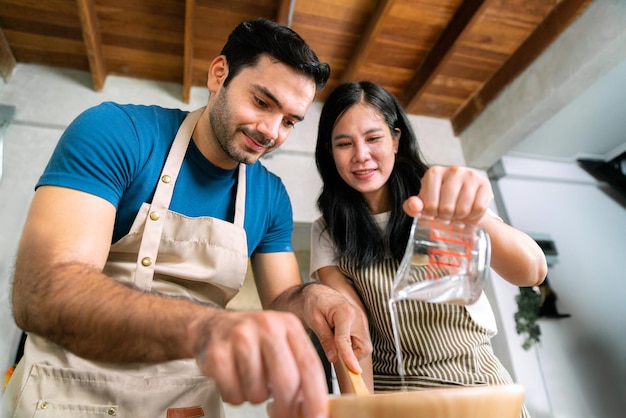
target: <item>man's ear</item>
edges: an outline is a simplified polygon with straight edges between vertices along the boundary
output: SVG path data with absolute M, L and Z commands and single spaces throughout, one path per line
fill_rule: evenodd
M 213 93 L 220 89 L 224 81 L 228 75 L 228 65 L 226 57 L 224 55 L 220 55 L 213 60 L 209 68 L 207 80 L 207 86 L 210 92 Z

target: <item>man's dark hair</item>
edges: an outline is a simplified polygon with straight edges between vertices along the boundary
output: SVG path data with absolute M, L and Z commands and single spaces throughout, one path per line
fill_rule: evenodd
M 262 55 L 266 54 L 299 71 L 311 78 L 314 82 L 318 91 L 325 86 L 330 74 L 329 64 L 320 62 L 317 56 L 305 41 L 294 31 L 287 27 L 263 18 L 259 18 L 254 20 L 244 21 L 233 30 L 221 52 L 226 57 L 229 68 L 229 73 L 224 83 L 225 87 L 244 68 L 254 66 Z

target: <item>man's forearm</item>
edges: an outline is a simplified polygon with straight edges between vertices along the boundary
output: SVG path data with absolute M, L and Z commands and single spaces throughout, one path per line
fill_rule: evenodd
M 122 284 L 104 275 L 94 268 L 80 263 L 57 264 L 38 271 L 33 269 L 28 262 L 17 263 L 13 290 L 14 310 L 16 322 L 22 329 L 45 337 L 78 355 L 89 359 L 110 362 L 155 362 L 194 357 L 187 335 L 187 324 L 193 318 L 211 309 L 188 300 L 176 299 L 141 291 Z

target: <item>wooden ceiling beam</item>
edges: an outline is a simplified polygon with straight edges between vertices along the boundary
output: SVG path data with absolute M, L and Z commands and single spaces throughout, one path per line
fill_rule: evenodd
M 438 72 L 452 55 L 455 45 L 460 37 L 471 29 L 474 23 L 478 21 L 484 10 L 485 0 L 465 0 L 457 10 L 437 41 L 420 66 L 399 99 L 405 108 L 409 108 L 419 101 L 422 95 L 427 88 L 433 81 Z
M 454 132 L 457 136 L 470 125 L 491 102 L 542 53 L 578 16 L 593 0 L 564 0 L 557 4 L 548 16 L 539 24 L 535 30 L 483 86 L 451 119 L 451 124 Z
M 6 81 L 9 79 L 16 65 L 16 61 L 9 44 L 1 28 L 0 29 L 0 76 Z
M 94 89 L 98 91 L 102 90 L 107 75 L 102 48 L 101 34 L 95 7 L 93 0 L 77 0 L 78 13 L 81 24 L 82 34 L 90 69 Z
M 359 69 L 364 63 L 374 46 L 375 42 L 390 11 L 396 0 L 380 0 L 374 12 L 369 20 L 365 33 L 361 37 L 359 42 L 352 57 L 348 59 L 349 63 L 341 77 L 340 82 L 347 82 L 354 81 Z
M 290 17 L 292 5 L 296 0 L 278 0 L 278 8 L 277 13 L 276 22 L 282 25 L 290 26 Z
M 195 13 L 196 5 L 195 0 L 186 0 L 185 7 L 184 47 L 183 76 L 183 84 L 182 99 L 184 103 L 190 103 L 190 96 L 193 80 L 194 50 Z

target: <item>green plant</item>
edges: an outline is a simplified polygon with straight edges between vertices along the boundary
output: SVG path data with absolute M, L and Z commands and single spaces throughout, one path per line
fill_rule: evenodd
M 516 326 L 516 332 L 525 338 L 522 346 L 525 350 L 529 350 L 533 345 L 540 342 L 541 331 L 538 323 L 540 306 L 542 298 L 539 288 L 535 286 L 531 287 L 519 287 L 520 292 L 515 298 L 518 307 L 518 311 L 514 315 Z

